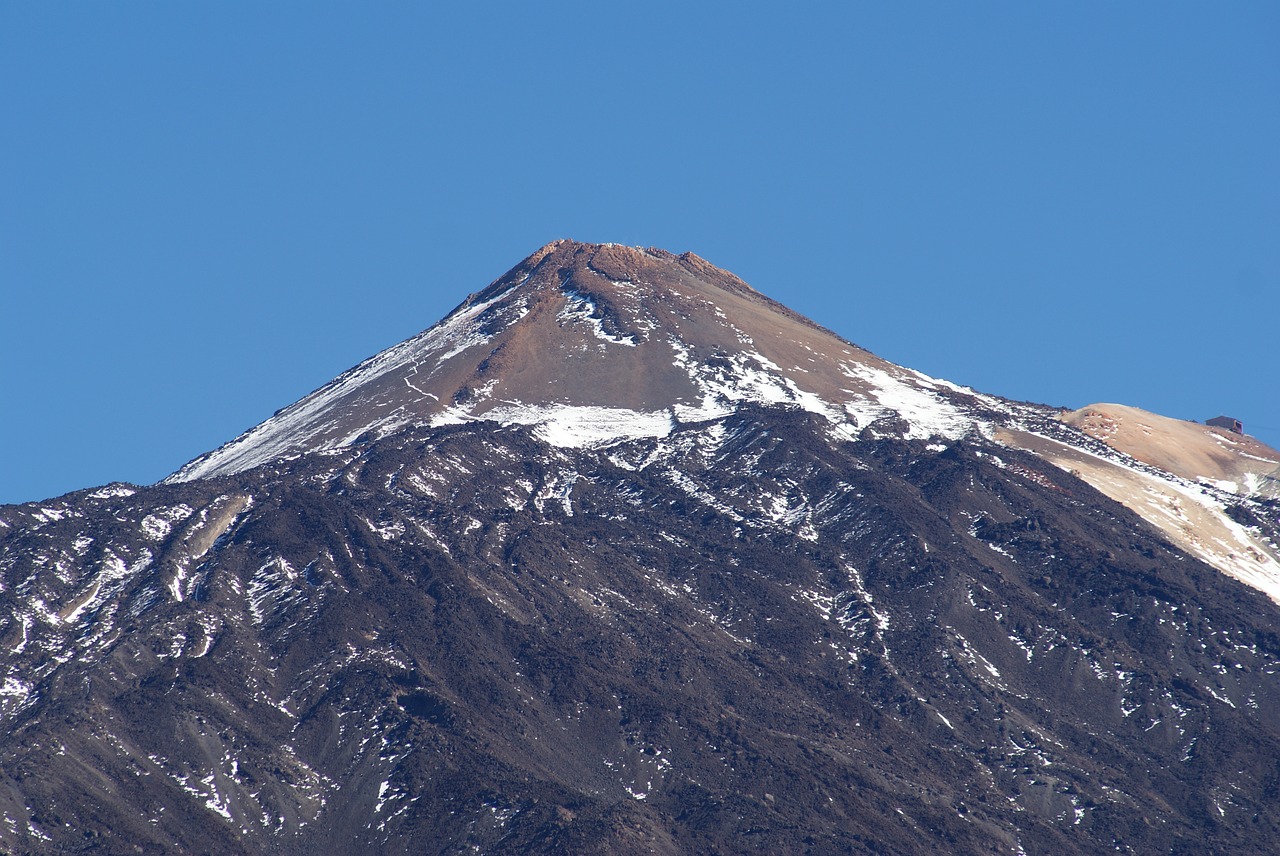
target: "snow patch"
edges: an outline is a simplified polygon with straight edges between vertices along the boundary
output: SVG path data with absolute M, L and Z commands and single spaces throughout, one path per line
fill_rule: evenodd
M 962 438 L 973 428 L 975 420 L 955 405 L 930 389 L 911 385 L 895 378 L 886 372 L 863 364 L 841 362 L 839 366 L 844 374 L 867 385 L 871 390 L 871 398 L 846 402 L 843 409 L 863 427 L 885 416 L 898 415 L 909 424 L 906 439 L 926 439 L 941 437 L 953 440 Z M 916 381 L 922 385 L 934 386 L 935 381 Z
M 676 425 L 671 411 L 637 411 L 632 409 L 561 404 L 531 405 L 513 403 L 490 410 L 479 416 L 472 416 L 469 412 L 455 408 L 437 417 L 431 424 L 458 424 L 470 421 L 495 421 L 505 425 L 515 424 L 536 426 L 534 435 L 554 446 L 566 448 L 583 448 L 599 446 L 622 440 L 667 436 Z
M 485 315 L 505 295 L 501 294 L 489 300 L 461 307 L 434 327 L 378 354 L 344 373 L 330 383 L 218 449 L 191 462 L 166 479 L 164 483 L 176 483 L 239 472 L 285 457 L 324 430 L 334 405 L 363 386 L 389 373 L 408 368 L 417 373 L 418 366 L 434 355 L 436 370 L 448 359 L 488 340 L 492 334 L 487 328 Z M 374 427 L 377 423 L 366 426 L 345 442 Z M 524 307 L 516 306 L 517 316 L 528 310 Z M 516 319 L 500 319 L 509 325 Z
M 594 337 L 608 343 L 636 347 L 638 343 L 635 335 L 610 334 L 604 327 L 604 318 L 591 296 L 562 285 L 561 289 L 566 299 L 566 303 L 556 317 L 562 323 L 585 325 L 590 329 Z

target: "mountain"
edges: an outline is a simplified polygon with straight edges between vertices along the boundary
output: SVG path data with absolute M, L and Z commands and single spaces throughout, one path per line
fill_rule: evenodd
M 1274 493 L 1280 454 L 1245 437 L 1108 404 L 1074 411 L 1004 400 L 891 364 L 812 323 L 693 254 L 559 241 L 542 248 L 420 335 L 379 354 L 155 486 L 112 485 L 0 510 L 0 848 L 13 852 L 348 853 L 922 853 L 1269 852 L 1280 830 L 1280 502 Z

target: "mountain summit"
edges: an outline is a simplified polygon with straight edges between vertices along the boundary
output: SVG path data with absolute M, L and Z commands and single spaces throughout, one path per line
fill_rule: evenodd
M 558 241 L 541 249 L 423 333 L 374 357 L 155 486 L 115 484 L 0 510 L 0 851 L 7 853 L 597 853 L 1269 853 L 1280 835 L 1280 543 L 1279 453 L 1234 433 L 1104 403 L 1074 411 L 1004 400 L 886 362 L 804 319 L 692 254 Z
M 404 429 L 482 421 L 533 426 L 538 438 L 560 447 L 591 447 L 639 437 L 665 437 L 679 426 L 719 419 L 743 407 L 778 406 L 811 412 L 836 441 L 884 435 L 946 443 L 973 434 L 1047 459 L 1140 514 L 1181 547 L 1280 601 L 1280 551 L 1271 537 L 1242 524 L 1227 512 L 1255 495 L 1280 494 L 1280 454 L 1255 440 L 1126 408 L 1127 431 L 1082 415 L 1118 412 L 1099 404 L 1073 413 L 986 395 L 885 361 L 761 294 L 735 276 L 690 253 L 561 240 L 547 244 L 423 333 L 376 355 L 226 445 L 189 463 L 165 481 L 170 483 L 235 473 L 274 461 L 382 438 Z M 1185 465 L 1171 463 L 1198 448 Z M 1155 424 L 1175 426 L 1152 433 Z
M 678 424 L 718 418 L 746 404 L 787 405 L 811 411 L 848 433 L 889 412 L 910 417 L 918 435 L 961 436 L 973 423 L 947 399 L 958 390 L 881 360 L 752 289 L 738 278 L 690 253 L 675 255 L 663 250 L 557 241 L 541 248 L 484 290 L 472 295 L 437 325 L 359 365 L 226 446 L 183 467 L 170 482 L 237 472 L 289 454 L 343 446 L 359 438 L 384 436 L 407 425 L 438 425 L 477 420 L 536 425 L 540 436 L 556 445 L 581 446 L 640 436 L 665 436 Z

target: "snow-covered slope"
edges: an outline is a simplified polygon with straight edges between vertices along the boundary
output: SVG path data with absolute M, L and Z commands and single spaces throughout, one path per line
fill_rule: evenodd
M 1181 549 L 1280 602 L 1280 551 L 1277 547 L 1275 517 L 1259 506 L 1259 498 L 1238 495 L 1213 485 L 1208 478 L 1187 478 L 1139 461 L 1124 452 L 1101 443 L 1092 447 L 1069 432 L 1035 432 L 1014 427 L 997 430 L 995 440 L 1036 454 L 1076 476 L 1139 515 Z
M 765 297 L 732 275 L 689 253 L 677 256 L 663 250 L 557 241 L 543 247 L 428 330 L 368 360 L 214 452 L 196 459 L 165 481 L 171 483 L 232 474 L 309 452 L 331 451 L 408 428 L 484 421 L 535 426 L 537 436 L 559 447 L 596 447 L 635 438 L 665 436 L 681 425 L 720 418 L 740 408 L 761 405 L 797 408 L 821 416 L 834 443 L 891 435 L 938 444 L 974 434 L 1041 455 L 1134 510 L 1181 547 L 1280 601 L 1280 554 L 1268 529 L 1243 524 L 1228 510 L 1257 501 L 1249 495 L 1280 462 L 1280 452 L 1174 420 L 1118 420 L 1100 407 L 1072 414 L 983 394 L 885 361 Z
M 186 465 L 169 482 L 234 473 L 303 452 L 340 448 L 364 436 L 381 436 L 410 425 L 437 425 L 484 419 L 544 426 L 547 440 L 566 446 L 591 445 L 633 437 L 663 435 L 676 424 L 716 418 L 750 404 L 790 405 L 822 415 L 842 436 L 853 436 L 876 420 L 904 418 L 910 437 L 960 437 L 974 427 L 974 417 L 954 394 L 973 395 L 879 359 L 759 294 L 731 275 L 690 254 L 678 256 L 659 250 L 560 241 L 547 245 L 430 329 L 371 358 L 225 446 Z

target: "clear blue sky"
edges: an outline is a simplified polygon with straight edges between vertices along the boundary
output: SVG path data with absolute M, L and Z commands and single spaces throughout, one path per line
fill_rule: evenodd
M 1280 445 L 1280 3 L 628 3 L 40 3 L 0 0 L 0 503 L 33 500 L 114 480 L 150 483 L 248 428 L 360 360 L 426 327 L 541 244 L 559 237 L 690 249 L 863 346 L 904 365 L 1005 396 L 1071 407 L 1112 400 L 1191 420 L 1231 413 L 1263 441 Z

